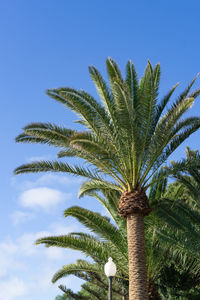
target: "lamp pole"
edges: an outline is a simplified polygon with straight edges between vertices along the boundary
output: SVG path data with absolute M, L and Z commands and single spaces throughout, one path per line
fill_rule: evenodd
M 113 258 L 109 257 L 108 261 L 105 265 L 104 268 L 105 274 L 108 278 L 109 282 L 109 291 L 108 300 L 112 300 L 112 280 L 116 273 L 116 266 L 112 260 L 112 259 Z
M 110 276 L 109 278 L 108 276 L 109 282 L 109 298 L 107 299 L 112 300 L 112 278 L 114 278 Z

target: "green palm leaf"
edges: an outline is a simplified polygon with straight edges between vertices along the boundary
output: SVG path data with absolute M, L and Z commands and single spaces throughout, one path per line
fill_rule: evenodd
M 75 207 L 75 206 L 68 209 L 64 212 L 65 217 L 70 216 L 74 217 L 75 218 L 84 225 L 95 233 L 97 233 L 101 238 L 105 238 L 106 240 L 110 240 L 113 244 L 122 254 L 127 260 L 127 247 L 126 240 L 124 240 L 124 237 L 122 233 L 104 217 L 103 217 L 98 213 L 90 212 L 92 211 L 79 207 Z
M 47 123 L 32 123 L 24 127 L 24 133 L 17 136 L 16 138 L 16 142 L 29 142 L 42 143 L 55 146 L 58 147 L 67 147 L 69 144 L 69 138 L 73 135 L 74 135 L 76 131 L 69 129 L 63 128 L 53 124 Z
M 53 284 L 54 283 L 60 279 L 66 276 L 71 275 L 75 275 L 79 277 L 80 277 L 79 275 L 81 272 L 94 273 L 102 275 L 104 275 L 104 271 L 103 266 L 96 265 L 83 260 L 79 260 L 77 264 L 70 264 L 62 267 L 59 271 L 55 273 L 52 279 Z
M 55 161 L 54 162 L 50 161 L 36 161 L 36 162 L 25 164 L 15 169 L 15 174 L 26 173 L 30 173 L 30 172 L 34 173 L 41 172 L 50 172 L 48 171 L 55 172 L 61 172 L 73 174 L 73 175 L 86 177 L 91 179 L 104 182 L 104 180 L 99 176 L 97 170 L 96 172 L 91 170 L 90 169 L 77 166 L 72 167 L 66 163 Z
M 91 256 L 90 257 L 99 261 L 106 261 L 107 257 L 109 257 L 109 254 L 105 247 L 104 243 L 99 241 L 99 240 L 94 237 L 90 235 L 84 234 L 78 235 L 68 234 L 70 235 L 60 236 L 52 236 L 46 237 L 39 239 L 36 241 L 36 245 L 40 244 L 44 244 L 48 247 L 54 247 L 69 248 L 75 250 L 81 251 L 87 255 Z

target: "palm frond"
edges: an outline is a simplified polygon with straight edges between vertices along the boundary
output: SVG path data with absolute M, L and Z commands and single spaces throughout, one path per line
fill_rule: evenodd
M 75 206 L 68 209 L 64 212 L 65 217 L 70 216 L 74 217 L 75 218 L 81 223 L 91 230 L 92 232 L 96 233 L 102 238 L 108 240 L 113 243 L 113 244 L 122 254 L 127 260 L 127 246 L 125 240 L 124 242 L 124 237 L 121 232 L 104 217 L 102 217 L 99 213 L 95 213 L 89 210 L 79 207 L 75 207 Z
M 104 273 L 103 264 L 102 266 L 93 264 L 94 263 L 90 263 L 84 260 L 79 260 L 78 263 L 74 264 L 70 264 L 62 267 L 59 271 L 55 273 L 52 279 L 53 284 L 54 283 L 60 279 L 69 275 L 75 275 L 79 277 L 79 274 L 83 272 L 100 274 L 100 275 L 104 275 Z
M 189 97 L 195 98 L 197 97 L 199 93 L 195 91 L 196 92 L 194 92 L 188 96 L 189 93 L 197 78 L 199 77 L 200 73 L 198 73 L 188 86 L 179 96 L 176 101 L 175 105 L 177 105 L 183 101 L 184 101 L 184 100 L 186 97 L 191 98 Z M 193 96 L 190 95 L 194 94 L 193 95 Z
M 155 171 L 157 171 L 160 167 L 177 148 L 193 133 L 197 131 L 200 127 L 200 125 L 199 118 L 196 122 L 189 124 L 189 121 L 187 127 L 180 133 L 172 139 L 170 143 L 168 143 L 161 153 L 162 154 L 158 155 L 156 161 L 153 163 L 152 168 L 152 172 L 149 177 L 145 180 L 144 185 L 147 183 Z M 167 174 L 164 175 L 167 176 Z
M 104 182 L 103 178 L 99 176 L 98 172 L 96 171 L 92 171 L 91 169 L 80 167 L 75 165 L 72 167 L 66 163 L 62 162 L 54 161 L 38 161 L 34 162 L 22 165 L 14 170 L 15 174 L 28 173 L 33 172 L 31 173 L 44 172 L 50 172 L 48 171 L 55 172 L 61 172 L 68 173 L 72 174 L 76 176 L 80 176 L 103 182 Z
M 116 123 L 115 116 L 113 119 L 114 114 L 113 107 L 113 101 L 112 96 L 108 87 L 105 81 L 98 70 L 93 66 L 90 66 L 89 68 L 89 72 L 99 94 L 107 111 L 108 114 L 111 118 L 114 124 Z
M 107 71 L 109 79 L 111 89 L 112 91 L 113 85 L 114 85 L 116 81 L 123 83 L 124 81 L 120 70 L 117 64 L 112 58 L 108 58 L 106 61 Z
M 113 182 L 107 182 L 109 181 L 104 182 L 100 180 L 89 180 L 91 181 L 87 181 L 82 184 L 79 190 L 79 195 L 78 193 L 79 198 L 80 198 L 87 194 L 95 191 L 104 190 L 122 191 L 121 187 Z
M 200 215 L 198 215 L 198 213 L 191 211 L 187 205 L 186 204 L 178 203 L 179 202 L 174 203 L 174 201 L 170 203 L 169 199 L 167 202 L 162 201 L 159 205 L 159 209 L 157 211 L 157 215 L 161 217 L 163 221 L 165 218 L 165 224 L 169 224 L 172 225 L 174 229 L 180 230 L 185 232 L 189 232 L 194 238 L 200 238 L 200 235 L 196 232 L 195 227 L 197 223 L 193 221 L 197 219 L 199 223 L 200 221 Z M 192 222 L 191 220 L 192 217 Z
M 99 261 L 106 261 L 110 254 L 109 253 L 107 249 L 106 251 L 106 243 L 104 243 L 100 241 L 96 238 L 90 235 L 84 234 L 80 235 L 76 234 L 78 235 L 68 234 L 70 235 L 56 236 L 51 236 L 38 239 L 35 244 L 37 245 L 40 244 L 45 244 L 46 247 L 55 247 L 68 248 L 74 250 L 80 251 L 87 255 L 88 255 L 95 260 Z
M 88 128 L 94 130 L 97 134 L 102 124 L 100 123 L 98 118 L 94 118 L 94 111 L 88 103 L 89 102 L 84 101 L 84 99 L 83 95 L 79 92 L 73 89 L 69 88 L 59 88 L 57 89 L 47 90 L 47 94 L 51 97 L 67 106 L 80 116 L 80 118 L 84 121 Z
M 73 136 L 70 140 L 70 146 L 74 148 L 80 152 L 80 157 L 82 153 L 87 156 L 87 160 L 95 165 L 105 173 L 112 177 L 119 183 L 124 186 L 125 184 L 122 179 L 124 176 L 119 159 L 115 152 L 115 147 L 109 143 L 105 143 L 105 140 L 95 136 L 90 133 L 82 132 L 84 133 L 78 133 Z M 121 174 L 121 176 L 118 175 Z
M 138 95 L 139 85 L 138 81 L 138 77 L 133 63 L 129 60 L 126 66 L 126 83 L 130 96 L 130 97 L 132 100 L 132 104 L 133 108 L 132 111 L 135 110 L 137 111 L 138 109 L 138 100 L 139 102 Z
M 74 292 L 70 289 L 68 289 L 64 286 L 62 285 L 57 286 L 60 288 L 63 293 L 64 291 L 64 295 L 61 296 L 57 296 L 55 300 L 66 300 L 70 299 L 83 300 L 89 300 L 92 299 L 87 297 L 89 296 L 84 295 L 80 295 L 80 293 L 78 294 Z
M 156 113 L 154 117 L 154 128 L 155 128 L 163 112 L 170 100 L 172 95 L 176 89 L 179 84 L 178 82 L 163 98 L 158 104 L 156 108 Z
M 24 127 L 24 133 L 21 134 L 16 137 L 16 142 L 20 142 L 39 143 L 46 144 L 55 146 L 56 147 L 67 147 L 69 144 L 69 140 L 71 136 L 75 134 L 76 131 L 55 125 L 56 124 L 46 123 L 32 123 Z
M 126 220 L 123 218 L 119 217 L 117 210 L 118 210 L 118 203 L 120 196 L 120 195 L 119 191 L 103 190 L 101 190 L 101 192 L 104 196 L 103 197 L 100 193 L 94 192 L 90 192 L 86 194 L 89 196 L 95 198 L 102 204 L 115 222 L 121 233 L 121 235 L 123 235 L 124 242 L 126 245 L 127 240 L 126 227 Z
M 152 138 L 151 143 L 148 148 L 148 154 L 145 161 L 144 165 L 146 166 L 141 179 L 142 183 L 152 168 L 154 164 L 158 165 L 157 170 L 166 159 L 159 162 L 160 158 L 163 154 L 165 147 L 167 147 L 170 142 L 174 143 L 178 142 L 177 148 L 190 134 L 198 129 L 198 125 L 191 126 L 191 129 L 187 129 L 184 133 L 180 134 L 177 139 L 172 136 L 171 132 L 172 132 L 177 122 L 181 117 L 190 107 L 194 100 L 193 98 L 188 98 L 182 101 L 176 106 L 167 112 L 167 113 L 160 122 L 157 127 L 155 131 L 155 137 Z M 175 149 L 173 149 L 168 156 L 172 153 Z M 154 171 L 155 173 L 155 168 Z

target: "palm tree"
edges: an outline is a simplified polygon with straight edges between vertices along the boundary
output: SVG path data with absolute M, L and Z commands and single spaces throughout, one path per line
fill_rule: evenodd
M 176 84 L 159 103 L 157 99 L 160 79 L 160 65 L 158 64 L 153 68 L 149 61 L 144 74 L 139 83 L 133 63 L 129 61 L 126 67 L 126 76 L 124 80 L 116 63 L 110 57 L 106 62 L 110 86 L 108 86 L 97 69 L 93 66 L 89 67 L 89 71 L 102 101 L 102 105 L 90 95 L 82 90 L 77 90 L 70 88 L 61 88 L 48 90 L 47 94 L 54 99 L 63 104 L 78 114 L 80 118 L 78 122 L 84 126 L 85 131 L 79 131 L 68 129 L 49 123 L 31 123 L 24 128 L 24 132 L 16 138 L 16 142 L 25 142 L 46 144 L 61 148 L 58 157 L 78 157 L 84 160 L 90 165 L 86 168 L 75 165 L 71 166 L 65 162 L 53 161 L 38 161 L 20 166 L 15 170 L 15 174 L 31 172 L 65 172 L 88 178 L 90 188 L 97 185 L 101 188 L 119 190 L 121 194 L 118 206 L 118 214 L 127 220 L 128 257 L 129 265 L 129 300 L 147 300 L 147 275 L 145 257 L 144 219 L 151 211 L 146 194 L 150 179 L 153 175 L 168 158 L 173 151 L 194 132 L 200 127 L 200 119 L 197 117 L 181 118 L 191 106 L 196 98 L 200 93 L 200 88 L 191 93 L 189 93 L 196 79 L 196 77 L 166 112 L 165 108 L 177 86 Z
M 147 219 L 147 263 L 149 272 L 149 276 L 156 284 L 159 289 L 159 293 L 165 299 L 180 299 L 184 300 L 189 299 L 198 299 L 200 291 L 200 266 L 199 253 L 200 249 L 198 240 L 200 240 L 199 230 L 200 214 L 196 211 L 199 206 L 197 195 L 199 192 L 199 184 L 197 176 L 192 176 L 198 174 L 199 166 L 199 158 L 198 151 L 192 151 L 188 148 L 186 149 L 187 159 L 177 163 L 173 162 L 174 169 L 167 168 L 177 179 L 177 171 L 179 180 L 167 187 L 167 181 L 163 176 L 163 171 L 156 175 L 157 179 L 151 187 L 148 196 L 152 207 L 156 206 L 152 213 Z M 107 290 L 106 281 L 102 287 L 103 275 L 99 278 L 100 274 L 85 271 L 89 269 L 87 263 L 85 266 L 78 262 L 76 264 L 68 265 L 55 274 L 54 281 L 58 279 L 72 274 L 80 278 L 98 285 L 102 289 Z M 108 210 L 112 215 L 116 208 L 113 199 L 117 201 L 118 195 L 105 198 L 95 196 Z M 149 284 L 149 299 L 160 299 L 155 288 L 155 284 Z M 72 210 L 72 216 L 76 215 L 78 220 L 84 218 L 81 212 L 81 208 L 79 214 Z M 82 297 L 82 293 L 74 294 L 71 290 L 67 289 L 67 295 L 75 295 L 77 298 Z M 184 187 L 185 179 L 193 184 L 192 189 L 187 183 Z M 185 201 L 191 193 L 190 202 Z M 156 236 L 157 243 L 154 243 L 154 236 Z M 106 296 L 101 295 L 101 299 L 106 299 Z M 183 176 L 184 184 L 180 185 Z M 153 231 L 156 223 L 156 232 Z M 120 286 L 123 287 L 123 282 L 120 282 Z M 182 174 L 183 170 L 187 176 Z M 70 215 L 70 209 L 67 213 Z M 118 293 L 123 295 L 122 291 Z M 185 192 L 188 188 L 188 193 Z M 195 201 L 197 205 L 194 206 Z
M 64 292 L 64 295 L 63 300 L 65 299 L 65 296 L 72 297 L 68 299 L 84 300 L 100 300 L 107 299 L 107 294 L 105 289 L 100 288 L 92 283 L 93 282 L 87 282 L 83 284 L 82 283 L 81 289 L 78 293 L 74 293 L 72 290 L 68 289 L 66 289 L 66 287 L 62 285 L 58 287 Z M 113 296 L 113 300 L 121 300 L 121 296 L 120 299 L 118 296 L 114 295 Z M 66 298 L 67 299 L 69 298 Z
M 154 279 L 159 287 L 159 291 L 164 297 L 164 299 L 171 294 L 173 299 L 180 299 L 177 297 L 181 295 L 181 299 L 198 299 L 197 296 L 200 292 L 200 260 L 199 256 L 200 246 L 199 244 L 200 236 L 199 226 L 200 222 L 200 214 L 196 209 L 192 209 L 190 205 L 176 198 L 172 200 L 164 199 L 157 207 L 157 226 L 159 223 L 159 218 L 162 226 L 158 226 L 155 233 L 157 238 L 159 241 L 159 248 L 168 250 L 165 256 L 166 261 L 163 266 L 159 271 L 158 276 Z M 147 234 L 147 240 L 148 238 L 148 232 Z
M 101 276 L 101 275 L 97 273 L 93 273 L 93 272 L 89 270 L 85 270 L 84 272 L 79 270 L 79 265 L 81 268 L 83 261 L 78 260 L 76 264 L 68 265 L 68 274 L 72 274 L 79 278 L 84 279 L 85 283 L 81 285 L 81 289 L 78 293 L 74 293 L 71 289 L 69 289 L 62 285 L 58 287 L 64 292 L 63 299 L 64 300 L 66 296 L 71 297 L 74 299 L 86 300 L 90 299 L 92 300 L 97 299 L 106 300 L 108 297 L 107 293 L 108 289 L 108 284 L 106 279 L 105 281 L 105 276 Z M 113 300 L 127 300 L 126 295 L 123 291 L 123 289 L 121 286 L 121 281 L 119 282 L 115 281 L 113 285 Z M 67 276 L 67 272 L 66 271 L 65 276 Z M 126 288 L 127 290 L 127 285 Z
M 184 293 L 194 294 L 200 282 L 200 262 L 198 259 L 200 249 L 198 243 L 200 238 L 199 231 L 197 226 L 200 221 L 200 215 L 189 206 L 177 200 L 177 194 L 176 190 L 171 200 L 163 197 L 166 193 L 167 182 L 162 173 L 157 175 L 157 180 L 152 186 L 148 196 L 151 204 L 155 208 L 152 213 L 146 220 L 147 263 L 149 276 L 148 291 L 149 299 L 161 299 L 157 292 L 156 285 L 159 289 L 159 292 L 165 297 L 170 295 L 176 298 Z M 104 274 L 103 267 L 110 252 L 115 257 L 115 261 L 118 267 L 117 278 L 114 288 L 115 293 L 126 296 L 128 277 L 127 261 L 122 268 L 120 256 L 124 259 L 123 255 L 123 251 L 118 248 L 119 241 L 112 236 L 118 236 L 124 244 L 121 249 L 127 248 L 127 244 L 126 239 L 122 239 L 121 234 L 114 229 L 113 225 L 108 226 L 108 219 L 88 210 L 78 207 L 71 207 L 65 211 L 65 216 L 73 216 L 90 230 L 94 232 L 96 236 L 90 236 L 83 233 L 72 233 L 66 236 L 41 238 L 37 242 L 38 244 L 43 243 L 48 247 L 53 246 L 75 249 L 81 251 L 92 258 L 96 261 L 96 265 L 80 260 L 77 263 L 64 266 L 54 275 L 53 280 L 54 283 L 65 276 L 74 275 L 84 280 L 89 281 L 101 288 L 107 290 L 107 281 Z M 92 194 L 106 207 L 116 223 L 121 232 L 126 231 L 124 220 L 119 218 L 117 214 L 115 214 L 117 201 L 119 197 L 118 192 L 112 192 L 105 191 L 105 198 L 95 193 Z
M 196 206 L 199 210 L 200 208 L 200 155 L 198 150 L 195 151 L 190 149 L 189 147 L 186 147 L 186 158 L 181 160 L 182 161 L 174 162 L 176 161 L 171 161 L 171 166 L 167 167 L 165 167 L 166 175 L 171 176 L 177 180 L 176 182 L 178 187 L 183 190 L 184 189 L 186 199 L 184 200 L 187 202 L 193 207 Z
M 107 210 L 116 224 L 112 224 L 108 218 L 92 211 L 79 207 L 71 207 L 64 212 L 66 217 L 70 216 L 75 218 L 85 226 L 88 230 L 92 231 L 95 235 L 91 235 L 82 233 L 72 233 L 62 236 L 50 236 L 38 239 L 35 244 L 44 244 L 48 247 L 58 247 L 69 248 L 74 250 L 78 250 L 91 257 L 96 263 L 96 265 L 90 263 L 86 261 L 80 260 L 77 263 L 64 266 L 53 276 L 52 283 L 56 283 L 59 279 L 72 274 L 84 280 L 94 281 L 94 278 L 91 278 L 91 274 L 95 275 L 97 285 L 102 287 L 102 277 L 107 290 L 108 288 L 107 279 L 104 274 L 104 265 L 110 255 L 114 258 L 114 260 L 117 265 L 117 272 L 114 283 L 114 292 L 122 296 L 126 297 L 128 284 L 128 252 L 127 247 L 126 224 L 125 220 L 119 217 L 117 213 L 117 204 L 119 197 L 119 191 L 101 191 L 101 194 L 93 192 L 89 194 L 97 199 Z M 164 264 L 163 255 L 158 256 L 158 250 L 154 251 L 154 249 L 148 252 L 148 258 L 151 253 L 150 262 L 154 261 L 154 264 L 149 265 L 148 271 L 152 280 L 149 280 L 148 287 L 148 291 L 149 299 L 160 299 L 157 292 L 156 287 L 153 282 L 155 274 L 158 274 L 160 265 Z M 147 242 L 147 246 L 154 245 L 154 241 L 150 242 Z M 86 272 L 88 276 L 84 276 Z

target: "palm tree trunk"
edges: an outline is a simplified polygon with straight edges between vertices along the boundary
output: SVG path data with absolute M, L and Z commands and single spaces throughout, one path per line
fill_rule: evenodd
M 144 222 L 144 216 L 139 213 L 136 213 L 127 215 L 127 230 L 128 246 L 129 268 L 129 300 L 148 300 L 147 285 L 147 275 L 145 257 L 145 245 Z

